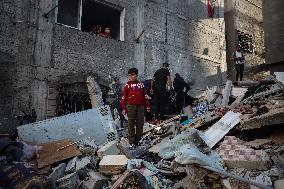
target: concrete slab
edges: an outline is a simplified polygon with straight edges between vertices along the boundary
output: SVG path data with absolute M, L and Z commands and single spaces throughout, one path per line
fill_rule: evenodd
M 274 182 L 274 185 L 275 189 L 283 189 L 284 187 L 284 179 L 280 179 L 282 180 L 278 180 Z
M 99 169 L 101 173 L 108 175 L 114 175 L 122 173 L 126 168 L 128 159 L 125 155 L 107 155 L 106 157 L 105 155 L 99 164 Z
M 205 132 L 203 138 L 206 144 L 211 148 L 215 146 L 230 130 L 240 122 L 240 113 L 235 113 L 231 111 L 229 111 L 216 123 Z
M 101 145 L 109 141 L 117 140 L 117 135 L 114 127 L 111 112 L 109 106 L 104 106 L 97 108 L 70 114 L 63 116 L 50 119 L 30 124 L 25 125 L 18 127 L 18 132 L 20 140 L 21 140 L 35 144 L 39 144 L 51 142 L 64 139 L 72 139 L 76 141 L 89 138 L 94 139 L 97 145 Z
M 242 130 L 248 130 L 260 128 L 266 126 L 276 125 L 284 123 L 284 107 L 276 109 L 270 109 L 268 113 L 248 119 L 242 120 L 240 125 L 236 127 L 237 129 Z

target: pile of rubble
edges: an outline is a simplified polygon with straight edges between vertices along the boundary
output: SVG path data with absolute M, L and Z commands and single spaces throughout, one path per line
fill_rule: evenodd
M 284 86 L 282 79 L 271 77 L 266 80 L 260 81 L 249 81 L 233 83 L 228 80 L 223 90 L 222 87 L 207 88 L 206 98 L 202 98 L 193 105 L 184 108 L 184 115 L 174 115 L 169 119 L 154 125 L 146 123 L 144 127 L 144 135 L 136 149 L 130 148 L 127 139 L 119 136 L 117 132 L 123 130 L 115 125 L 109 106 L 102 106 L 97 101 L 99 97 L 94 95 L 92 105 L 97 106 L 92 109 L 18 127 L 18 137 L 17 141 L 2 138 L 0 142 L 0 159 L 1 163 L 0 180 L 0 187 L 7 188 L 45 188 L 74 189 L 78 188 L 91 189 L 147 188 L 151 189 L 168 188 L 196 188 L 209 189 L 226 188 L 230 189 L 239 188 L 252 188 L 277 189 L 284 188 L 284 132 L 282 128 L 284 121 Z

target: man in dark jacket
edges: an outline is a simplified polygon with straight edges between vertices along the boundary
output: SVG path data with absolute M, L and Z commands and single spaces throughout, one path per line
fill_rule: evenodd
M 167 88 L 167 84 L 171 89 L 172 87 L 172 86 L 169 69 L 168 70 L 169 64 L 167 63 L 163 63 L 163 64 L 162 68 L 161 68 L 155 72 L 151 85 L 151 93 L 154 94 L 155 113 L 155 117 L 159 119 L 162 119 L 164 116 L 166 112 L 166 107 L 168 103 L 168 97 Z
M 179 114 L 180 114 L 184 106 L 185 102 L 185 97 L 188 92 L 190 89 L 189 85 L 185 82 L 183 78 L 177 73 L 175 74 L 175 78 L 173 82 L 173 86 L 176 93 L 176 106 L 177 104 L 176 113 Z

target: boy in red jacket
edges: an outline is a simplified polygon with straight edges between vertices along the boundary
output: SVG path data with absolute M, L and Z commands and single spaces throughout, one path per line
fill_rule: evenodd
M 129 80 L 125 86 L 123 90 L 122 104 L 123 112 L 122 112 L 125 116 L 126 112 L 128 116 L 128 132 L 129 144 L 132 146 L 137 145 L 141 138 L 143 134 L 144 117 L 145 107 L 146 105 L 147 111 L 148 112 L 150 112 L 150 106 L 149 101 L 147 97 L 145 88 L 143 83 L 138 81 L 137 78 L 138 74 L 138 70 L 135 68 L 131 68 L 128 72 Z

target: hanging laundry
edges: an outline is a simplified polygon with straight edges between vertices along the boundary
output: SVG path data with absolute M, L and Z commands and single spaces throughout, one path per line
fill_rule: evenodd
M 215 8 L 217 0 L 208 0 L 208 14 L 209 18 L 213 18 L 214 16 Z

